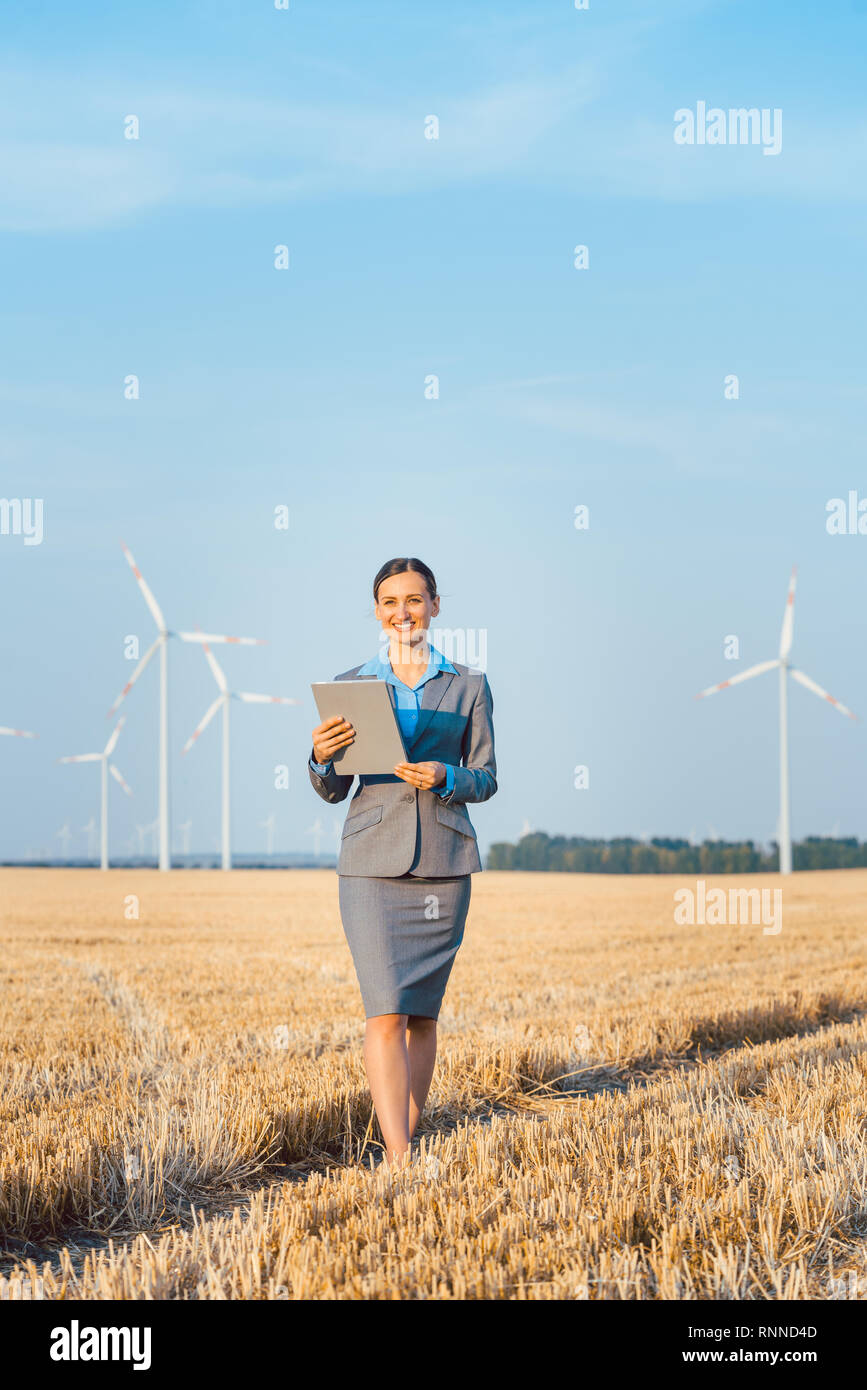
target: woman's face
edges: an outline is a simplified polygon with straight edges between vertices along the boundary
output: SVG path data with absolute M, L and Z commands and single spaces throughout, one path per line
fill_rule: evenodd
M 402 644 L 421 644 L 431 619 L 439 613 L 440 597 L 431 599 L 423 576 L 413 571 L 407 571 L 384 579 L 379 587 L 375 612 L 384 632 L 396 637 Z

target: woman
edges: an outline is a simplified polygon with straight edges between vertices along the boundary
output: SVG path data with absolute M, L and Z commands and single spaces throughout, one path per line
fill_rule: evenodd
M 366 1014 L 364 1049 L 365 1067 L 390 1166 L 405 1160 L 430 1087 L 436 1056 L 438 1015 L 454 959 L 463 938 L 472 874 L 483 868 L 465 803 L 487 801 L 497 790 L 490 689 L 485 674 L 449 661 L 428 642 L 428 626 L 441 604 L 432 570 L 417 558 L 403 557 L 389 560 L 375 576 L 373 592 L 383 645 L 376 657 L 337 676 L 336 680 L 379 679 L 387 681 L 408 756 L 389 775 L 361 776 L 345 821 L 337 869 L 341 918 L 356 970 Z M 350 724 L 338 715 L 314 728 L 310 778 L 317 793 L 330 804 L 346 799 L 354 778 L 334 770 L 333 757 L 356 737 Z

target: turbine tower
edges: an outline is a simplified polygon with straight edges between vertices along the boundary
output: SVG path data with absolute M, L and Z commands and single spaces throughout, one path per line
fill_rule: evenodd
M 699 699 L 775 668 L 779 669 L 779 749 L 780 783 L 779 838 L 779 872 L 786 875 L 792 873 L 788 762 L 787 697 L 787 679 L 788 675 L 829 703 L 842 714 L 854 720 L 855 715 L 808 676 L 790 665 L 788 657 L 792 645 L 796 567 L 793 567 L 790 578 L 777 658 L 759 663 L 745 671 L 700 692 L 695 698 Z
M 233 698 L 250 703 L 278 703 L 288 705 L 299 705 L 300 701 L 290 698 L 233 691 L 229 690 L 225 674 L 207 644 L 209 639 L 202 637 L 202 644 L 204 652 L 220 693 L 210 706 L 183 748 L 182 753 L 187 753 L 218 709 L 222 708 L 222 818 L 221 841 L 221 868 L 226 871 L 231 869 L 230 766 L 230 724 L 229 719 L 230 703 Z
M 262 645 L 263 639 L 174 631 L 167 628 L 162 612 L 126 545 L 121 542 L 123 551 L 158 630 L 157 637 L 138 665 L 109 712 L 108 717 L 112 716 L 159 647 L 160 654 L 159 822 L 159 869 L 165 871 L 171 868 L 171 855 L 168 747 L 168 641 L 172 636 L 186 642 L 232 643 L 246 645 Z
M 61 763 L 100 761 L 101 768 L 101 870 L 107 870 L 109 866 L 108 857 L 108 825 L 107 820 L 108 776 L 109 770 L 128 796 L 133 794 L 114 763 L 109 761 L 117 742 L 126 717 L 122 716 L 112 732 L 102 753 L 66 756 L 57 760 Z

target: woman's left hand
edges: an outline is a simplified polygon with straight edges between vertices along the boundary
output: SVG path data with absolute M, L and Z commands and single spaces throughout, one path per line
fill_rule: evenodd
M 443 785 L 446 780 L 446 768 L 444 764 L 437 761 L 432 762 L 412 763 L 404 762 L 397 764 L 394 769 L 394 773 L 401 779 L 421 789 L 430 789 Z

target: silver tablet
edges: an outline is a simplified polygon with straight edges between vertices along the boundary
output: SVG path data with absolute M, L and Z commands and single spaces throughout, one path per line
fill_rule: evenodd
M 321 722 L 336 715 L 344 717 L 355 729 L 355 740 L 336 754 L 333 760 L 335 770 L 344 775 L 362 774 L 369 775 L 392 774 L 396 764 L 406 760 L 407 755 L 386 682 L 378 679 L 362 679 L 315 683 L 311 685 Z

